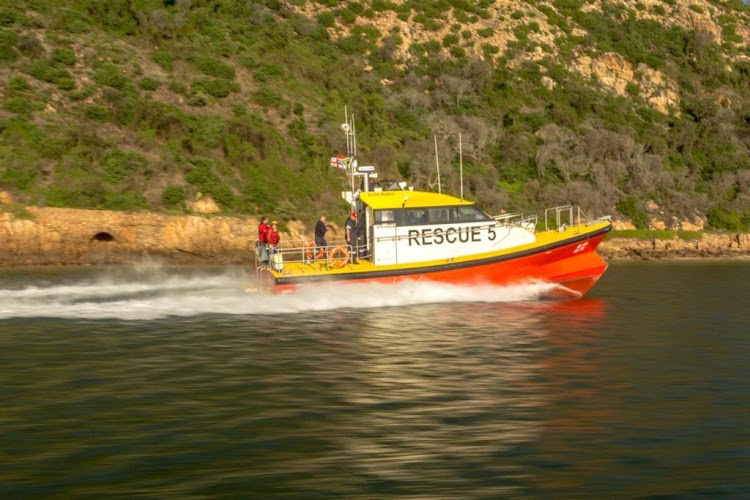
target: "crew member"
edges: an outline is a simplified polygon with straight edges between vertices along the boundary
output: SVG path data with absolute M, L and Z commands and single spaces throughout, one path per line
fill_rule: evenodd
M 358 219 L 354 229 L 354 240 L 358 249 L 357 258 L 361 257 L 366 255 L 367 247 L 366 237 L 365 218 L 363 217 Z
M 268 233 L 270 226 L 268 223 L 268 216 L 263 216 L 259 225 L 258 230 L 258 239 L 260 243 L 267 244 L 268 242 Z
M 315 227 L 315 242 L 316 246 L 321 247 L 326 247 L 327 243 L 325 237 L 326 232 L 332 227 L 327 223 L 327 216 L 321 216 Z
M 277 221 L 273 221 L 267 234 L 269 246 L 274 249 L 277 247 L 280 240 L 280 236 L 278 232 Z
M 256 244 L 256 252 L 258 256 L 258 260 L 262 263 L 268 262 L 269 257 L 268 246 L 268 234 L 270 227 L 267 216 L 262 216 L 258 229 L 258 241 Z
M 357 259 L 357 223 L 357 213 L 352 211 L 349 217 L 345 223 L 345 238 L 347 243 L 350 247 L 350 252 L 352 263 L 356 263 Z

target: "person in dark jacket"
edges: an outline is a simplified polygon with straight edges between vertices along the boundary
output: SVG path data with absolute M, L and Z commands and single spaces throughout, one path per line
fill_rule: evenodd
M 320 247 L 324 247 L 328 245 L 325 238 L 326 233 L 331 226 L 327 224 L 327 220 L 326 216 L 321 216 L 315 227 L 315 244 Z
M 358 217 L 358 219 L 354 229 L 354 237 L 358 250 L 357 259 L 367 254 L 367 247 L 365 221 L 365 217 Z
M 357 254 L 358 250 L 357 247 L 358 243 L 357 238 L 357 213 L 352 211 L 349 217 L 345 223 L 345 238 L 347 243 L 350 247 L 350 251 L 351 259 L 352 263 L 356 263 L 357 259 Z

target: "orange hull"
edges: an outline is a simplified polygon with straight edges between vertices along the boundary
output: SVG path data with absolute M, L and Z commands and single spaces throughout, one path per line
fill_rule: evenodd
M 540 249 L 540 251 L 515 257 L 511 256 L 498 260 L 489 262 L 465 263 L 459 267 L 451 268 L 442 267 L 416 269 L 412 271 L 397 271 L 385 274 L 377 272 L 344 274 L 326 280 L 319 277 L 307 280 L 303 279 L 288 280 L 278 279 L 269 273 L 261 274 L 263 285 L 270 287 L 277 293 L 292 293 L 302 286 L 332 282 L 357 283 L 385 283 L 389 284 L 413 280 L 432 281 L 462 285 L 490 284 L 503 285 L 532 281 L 541 281 L 561 284 L 569 295 L 580 296 L 594 286 L 607 268 L 607 263 L 594 251 L 605 235 L 599 234 L 587 239 L 579 240 L 551 249 Z M 587 245 L 580 244 L 588 241 Z

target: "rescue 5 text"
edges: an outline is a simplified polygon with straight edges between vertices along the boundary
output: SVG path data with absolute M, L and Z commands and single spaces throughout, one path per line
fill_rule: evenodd
M 481 242 L 484 236 L 490 241 L 494 241 L 497 236 L 494 228 L 485 226 L 479 227 L 470 227 L 458 228 L 454 227 L 416 230 L 408 230 L 408 246 L 433 245 L 475 242 Z

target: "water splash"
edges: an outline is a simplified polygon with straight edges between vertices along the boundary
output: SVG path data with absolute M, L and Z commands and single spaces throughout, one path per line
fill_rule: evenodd
M 193 316 L 205 314 L 254 315 L 271 314 L 289 314 L 346 308 L 366 308 L 389 307 L 434 303 L 518 302 L 534 300 L 551 295 L 563 288 L 554 284 L 539 282 L 502 287 L 492 286 L 461 286 L 420 281 L 388 285 L 376 284 L 325 285 L 303 289 L 295 295 L 272 296 L 248 292 L 248 277 L 241 274 L 233 275 L 219 272 L 215 275 L 187 276 L 171 275 L 159 269 L 150 269 L 145 273 L 135 268 L 131 274 L 121 272 L 71 284 L 45 283 L 18 289 L 0 289 L 0 319 L 35 317 L 97 319 L 149 320 L 173 316 Z

